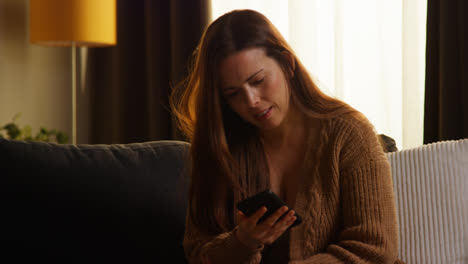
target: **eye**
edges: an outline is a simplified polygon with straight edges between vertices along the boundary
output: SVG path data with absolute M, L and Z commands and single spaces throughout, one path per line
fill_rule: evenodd
M 256 86 L 260 84 L 264 81 L 264 78 L 260 78 L 262 79 L 258 79 L 253 82 L 253 83 L 251 84 Z
M 228 89 L 224 92 L 224 96 L 228 98 L 231 97 L 235 96 L 238 92 L 237 89 Z

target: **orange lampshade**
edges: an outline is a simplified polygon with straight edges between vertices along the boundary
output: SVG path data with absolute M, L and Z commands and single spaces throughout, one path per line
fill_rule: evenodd
M 116 45 L 116 0 L 30 0 L 30 42 L 37 44 L 56 46 L 71 46 L 73 42 L 78 46 L 98 47 L 103 46 Z

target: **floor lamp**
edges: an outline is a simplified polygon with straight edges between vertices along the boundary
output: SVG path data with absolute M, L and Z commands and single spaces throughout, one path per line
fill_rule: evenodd
M 34 44 L 63 47 L 71 47 L 72 65 L 72 143 L 76 145 L 76 55 L 76 47 L 102 47 L 111 46 L 116 44 L 116 0 L 29 0 L 30 20 L 30 42 Z

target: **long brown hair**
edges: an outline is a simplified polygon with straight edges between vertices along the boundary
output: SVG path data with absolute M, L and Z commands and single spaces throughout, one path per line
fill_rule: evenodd
M 284 38 L 266 17 L 256 11 L 248 10 L 236 10 L 225 14 L 210 24 L 204 33 L 194 55 L 189 76 L 182 85 L 175 89 L 171 97 L 171 105 L 180 129 L 187 137 L 191 144 L 191 178 L 189 190 L 189 217 L 202 230 L 211 234 L 217 234 L 231 230 L 236 224 L 235 219 L 236 203 L 242 199 L 263 190 L 269 186 L 269 171 L 263 146 L 254 127 L 242 119 L 228 107 L 220 92 L 219 81 L 219 65 L 222 60 L 233 53 L 249 48 L 261 48 L 265 50 L 266 55 L 276 60 L 284 72 L 291 90 L 291 101 L 307 116 L 319 118 L 334 116 L 350 110 L 346 104 L 328 96 L 319 90 Z M 293 56 L 296 65 L 292 66 L 286 55 L 288 53 Z

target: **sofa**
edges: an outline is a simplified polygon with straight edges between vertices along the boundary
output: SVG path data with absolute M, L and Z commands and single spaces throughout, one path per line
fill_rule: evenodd
M 419 263 L 464 264 L 468 263 L 468 138 L 459 140 L 445 141 L 425 145 L 415 148 L 398 151 L 386 154 L 391 166 L 399 225 L 399 256 L 407 263 Z
M 182 245 L 185 220 L 188 180 L 184 175 L 184 162 L 187 157 L 188 144 L 184 142 L 166 141 L 109 145 L 61 145 L 49 143 L 20 141 L 0 139 L 0 220 L 0 263 L 11 263 L 54 262 L 59 263 L 185 263 Z
M 188 157 L 189 143 L 177 141 L 161 141 L 126 144 L 104 145 L 61 145 L 50 143 L 20 141 L 0 139 L 0 183 L 1 219 L 0 226 L 1 258 L 14 260 L 7 263 L 23 263 L 31 261 L 59 261 L 63 263 L 110 263 L 114 262 L 145 263 L 186 263 L 182 246 L 187 200 L 188 173 L 184 165 Z M 468 139 L 440 142 L 412 149 L 386 153 L 391 164 L 400 231 L 400 257 L 408 263 L 468 263 Z

